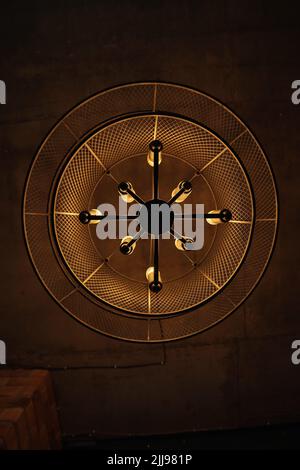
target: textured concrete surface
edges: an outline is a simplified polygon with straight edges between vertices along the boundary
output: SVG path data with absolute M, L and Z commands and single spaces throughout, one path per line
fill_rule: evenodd
M 70 435 L 94 433 L 100 436 L 179 432 L 206 429 L 232 428 L 300 420 L 300 366 L 292 366 L 290 345 L 295 338 L 300 339 L 300 318 L 297 286 L 299 258 L 298 250 L 299 148 L 300 107 L 291 104 L 291 82 L 300 78 L 299 57 L 300 22 L 295 6 L 272 4 L 260 1 L 156 1 L 76 1 L 11 3 L 1 8 L 0 57 L 0 78 L 7 84 L 7 104 L 0 107 L 1 181 L 1 246 L 2 250 L 0 338 L 7 342 L 8 364 L 54 368 L 54 379 L 63 433 Z M 163 346 L 131 344 L 104 337 L 83 328 L 59 308 L 42 287 L 28 260 L 22 233 L 21 202 L 27 171 L 37 148 L 52 126 L 66 111 L 91 94 L 116 84 L 141 80 L 172 81 L 192 86 L 211 94 L 231 107 L 250 127 L 263 145 L 270 159 L 278 185 L 281 214 L 280 228 L 276 248 L 268 270 L 259 286 L 243 306 L 225 321 L 207 332 L 189 339 Z

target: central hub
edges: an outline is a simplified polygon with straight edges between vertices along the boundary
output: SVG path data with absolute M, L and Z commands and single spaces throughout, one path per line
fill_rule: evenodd
M 174 220 L 174 212 L 170 208 L 167 202 L 159 199 L 153 199 L 146 202 L 140 209 L 139 220 L 141 228 L 148 233 L 158 237 L 165 233 L 169 232 L 169 231 L 173 224 Z

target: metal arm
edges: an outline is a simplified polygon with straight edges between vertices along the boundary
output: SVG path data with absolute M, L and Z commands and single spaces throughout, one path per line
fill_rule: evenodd
M 158 200 L 159 196 L 159 153 L 162 149 L 162 143 L 158 140 L 153 140 L 149 145 L 150 150 L 154 153 L 153 177 L 152 198 L 154 200 Z M 154 241 L 153 258 L 154 276 L 154 280 L 150 287 L 153 292 L 158 292 L 162 289 L 162 284 L 159 280 L 159 238 L 155 238 Z

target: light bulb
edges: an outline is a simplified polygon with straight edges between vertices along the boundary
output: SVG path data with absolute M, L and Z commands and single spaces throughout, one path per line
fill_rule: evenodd
M 147 161 L 150 166 L 154 167 L 154 152 L 151 150 L 149 150 L 147 157 Z M 162 160 L 162 152 L 160 151 L 158 155 L 158 164 L 160 164 Z
M 188 181 L 181 181 L 178 185 L 172 192 L 172 198 L 183 188 L 185 188 L 181 195 L 176 198 L 176 202 L 179 203 L 183 202 L 190 194 L 192 191 L 192 186 L 190 182 Z
M 162 143 L 158 140 L 153 140 L 149 145 L 149 151 L 147 157 L 147 161 L 150 166 L 154 167 L 154 152 L 157 151 L 158 153 L 158 164 L 160 164 L 162 160 L 162 152 L 161 152 L 163 148 Z
M 182 238 L 180 239 L 176 239 L 175 241 L 175 245 L 178 250 L 183 251 L 187 251 L 191 249 L 190 246 L 191 245 L 194 243 L 194 240 L 190 238 Z
M 206 218 L 207 223 L 209 223 L 211 225 L 216 225 L 221 223 L 222 222 L 220 218 Z M 211 210 L 213 211 L 209 211 L 208 214 L 219 214 L 220 212 L 220 210 Z
M 129 246 L 128 245 L 133 239 L 133 237 L 129 236 L 127 236 L 123 238 L 120 245 L 120 250 L 122 254 L 129 255 L 133 252 L 136 246 L 136 241 L 134 242 Z
M 118 191 L 123 201 L 127 203 L 130 203 L 134 201 L 134 197 L 127 193 L 127 189 L 129 189 L 134 193 L 136 192 L 134 191 L 131 183 L 129 182 L 123 182 L 125 183 L 121 183 L 118 188 Z
M 218 214 L 219 216 L 220 217 L 212 218 L 207 218 L 206 221 L 211 225 L 216 225 L 221 223 L 225 223 L 230 221 L 232 217 L 232 213 L 227 209 L 224 209 L 220 210 L 213 210 L 207 213 L 210 214 Z
M 92 216 L 100 216 L 102 215 L 101 211 L 100 211 L 97 209 L 92 209 L 90 210 L 89 211 L 89 215 Z M 89 224 L 97 224 L 101 221 L 99 219 L 97 220 L 98 219 L 95 220 L 91 219 L 90 221 L 89 219 Z
M 158 283 L 159 284 L 155 285 L 154 278 L 154 267 L 152 266 L 146 270 L 146 276 L 148 283 L 149 289 L 154 292 L 157 292 L 161 290 L 162 286 L 162 281 L 160 273 L 160 271 L 158 271 Z

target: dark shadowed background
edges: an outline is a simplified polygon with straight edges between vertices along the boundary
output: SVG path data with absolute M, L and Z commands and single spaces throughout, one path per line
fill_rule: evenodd
M 52 368 L 62 429 L 65 436 L 90 434 L 103 437 L 173 433 L 198 430 L 233 428 L 300 421 L 300 367 L 291 364 L 291 342 L 300 338 L 298 267 L 299 213 L 296 207 L 299 197 L 300 106 L 291 103 L 291 83 L 300 77 L 299 43 L 300 39 L 300 9 L 289 3 L 232 0 L 214 1 L 74 1 L 45 2 L 9 2 L 8 6 L 1 5 L 0 56 L 0 77 L 7 85 L 7 104 L 0 107 L 1 209 L 1 299 L 0 338 L 7 343 L 8 365 Z M 267 272 L 250 298 L 230 317 L 210 330 L 195 337 L 164 345 L 130 344 L 97 334 L 78 324 L 55 303 L 42 286 L 29 261 L 22 232 L 21 206 L 26 175 L 37 148 L 55 123 L 72 107 L 92 94 L 117 84 L 141 80 L 171 81 L 194 87 L 214 96 L 229 106 L 245 121 L 261 142 L 270 160 L 278 187 L 280 210 L 280 225 L 276 247 Z

